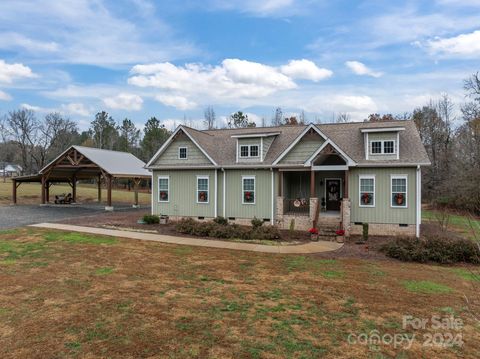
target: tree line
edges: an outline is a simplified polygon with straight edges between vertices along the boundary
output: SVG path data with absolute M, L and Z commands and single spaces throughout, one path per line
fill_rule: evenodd
M 50 113 L 40 118 L 30 109 L 19 109 L 10 112 L 0 119 L 0 165 L 7 163 L 15 163 L 22 166 L 24 174 L 32 174 L 37 172 L 67 148 L 72 145 L 76 145 L 128 152 L 132 153 L 143 160 L 148 161 L 163 143 L 167 140 L 171 133 L 156 117 L 151 117 L 146 122 L 142 133 L 128 117 L 118 123 L 105 111 L 97 113 L 88 130 L 80 132 L 77 123 L 65 117 L 59 113 Z

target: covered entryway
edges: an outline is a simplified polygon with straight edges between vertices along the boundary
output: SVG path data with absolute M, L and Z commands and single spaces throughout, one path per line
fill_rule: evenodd
M 12 203 L 17 204 L 17 189 L 22 183 L 31 182 L 37 182 L 41 184 L 41 204 L 46 204 L 53 201 L 50 197 L 50 187 L 56 183 L 68 183 L 71 188 L 71 200 L 74 204 L 77 200 L 77 182 L 81 180 L 96 180 L 98 191 L 98 202 L 101 202 L 102 186 L 106 187 L 107 191 L 106 209 L 112 210 L 112 183 L 114 179 L 127 179 L 132 181 L 133 185 L 134 195 L 133 202 L 134 206 L 138 206 L 138 189 L 141 179 L 151 179 L 150 173 L 144 168 L 145 163 L 130 153 L 92 148 L 79 146 L 71 146 L 54 160 L 40 170 L 37 175 L 16 177 L 12 178 Z

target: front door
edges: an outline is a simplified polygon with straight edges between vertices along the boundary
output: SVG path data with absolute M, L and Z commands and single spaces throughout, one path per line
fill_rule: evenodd
M 326 182 L 326 209 L 329 210 L 340 210 L 340 189 L 341 183 L 340 179 L 327 179 Z

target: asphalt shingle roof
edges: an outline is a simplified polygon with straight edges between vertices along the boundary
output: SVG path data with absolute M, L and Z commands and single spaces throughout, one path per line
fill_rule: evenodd
M 359 122 L 332 124 L 319 124 L 315 126 L 358 164 L 429 164 L 429 160 L 415 125 L 413 121 L 400 121 L 363 122 Z M 263 127 L 251 128 L 206 130 L 202 131 L 183 126 L 182 127 L 208 154 L 219 166 L 233 166 L 237 165 L 246 166 L 271 165 L 295 140 L 305 129 L 307 125 L 293 126 Z M 364 136 L 361 130 L 371 128 L 390 128 L 393 127 L 404 127 L 405 131 L 400 131 L 400 160 L 365 160 Z M 237 164 L 236 159 L 236 139 L 233 135 L 274 133 L 280 133 L 275 138 L 263 162 Z

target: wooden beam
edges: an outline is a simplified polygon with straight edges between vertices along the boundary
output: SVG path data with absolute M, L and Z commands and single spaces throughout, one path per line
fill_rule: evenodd
M 134 205 L 137 206 L 138 206 L 138 195 L 139 179 L 133 179 L 134 195 Z
M 348 199 L 349 197 L 349 172 L 347 169 L 345 172 L 344 186 L 344 190 L 343 197 L 344 198 Z
M 45 189 L 46 195 L 46 202 L 49 203 L 49 197 L 50 181 L 49 183 L 47 180 Z
M 284 178 L 284 174 L 283 172 L 279 172 L 279 196 L 282 197 L 283 195 Z

